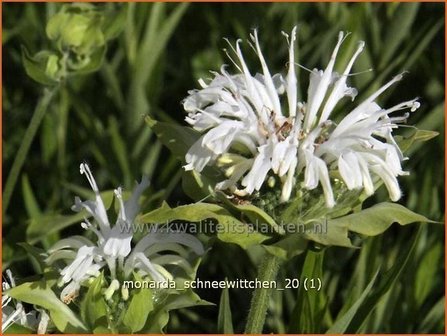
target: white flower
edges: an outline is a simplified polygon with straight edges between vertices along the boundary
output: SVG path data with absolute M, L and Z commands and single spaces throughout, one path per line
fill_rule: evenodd
M 49 251 L 50 255 L 47 259 L 47 263 L 51 264 L 63 259 L 67 264 L 60 272 L 61 276 L 59 284 L 66 285 L 61 294 L 61 299 L 68 304 L 76 297 L 82 283 L 99 275 L 102 268 L 107 266 L 113 282 L 123 272 L 125 278 L 129 277 L 133 271 L 138 271 L 143 275 L 149 275 L 154 281 L 163 281 L 167 279 L 172 279 L 172 275 L 165 267 L 171 264 L 178 265 L 188 271 L 192 268 L 187 260 L 187 250 L 181 246 L 192 249 L 196 254 L 200 255 L 204 253 L 202 244 L 193 236 L 185 233 L 169 232 L 150 232 L 144 237 L 132 248 L 132 240 L 136 229 L 134 223 L 135 218 L 139 211 L 138 201 L 142 193 L 149 186 L 149 181 L 145 177 L 136 187 L 129 200 L 124 203 L 121 188 L 116 188 L 115 193 L 120 205 L 120 209 L 115 225 L 111 226 L 108 218 L 106 209 L 95 180 L 87 164 L 81 164 L 80 168 L 81 174 L 85 174 L 95 194 L 95 201 L 82 201 L 77 197 L 72 210 L 79 211 L 84 209 L 95 219 L 95 226 L 87 219 L 81 224 L 84 229 L 92 230 L 98 239 L 94 242 L 82 236 L 75 236 L 60 240 Z M 163 251 L 163 255 L 158 254 Z
M 14 324 L 18 324 L 24 327 L 35 331 L 37 330 L 39 334 L 45 334 L 47 329 L 49 318 L 47 313 L 43 309 L 38 312 L 36 310 L 32 310 L 27 313 L 24 308 L 22 302 L 21 302 L 10 297 L 5 291 L 16 286 L 14 278 L 11 271 L 8 269 L 5 271 L 6 275 L 6 279 L 2 281 L 2 333 L 3 333 Z
M 402 75 L 397 76 L 347 114 L 338 125 L 330 119 L 332 112 L 342 98 L 349 96 L 353 101 L 358 90 L 347 86 L 347 80 L 356 59 L 365 47 L 361 41 L 342 74 L 334 73 L 334 65 L 339 50 L 346 36 L 340 32 L 336 46 L 325 70 L 313 69 L 310 73 L 310 81 L 307 94 L 307 102 L 297 102 L 298 86 L 295 70 L 294 44 L 296 37 L 296 26 L 289 36 L 285 34 L 289 47 L 288 69 L 285 77 L 280 74 L 271 74 L 262 53 L 256 29 L 251 37 L 251 45 L 257 54 L 262 70 L 262 74 L 251 75 L 240 48 L 240 40 L 232 48 L 237 58 L 234 63 L 240 73 L 230 75 L 223 64 L 220 73 L 213 72 L 214 77 L 208 85 L 200 79 L 201 89 L 190 91 L 183 104 L 188 114 L 185 120 L 197 131 L 204 133 L 187 153 L 185 169 L 201 171 L 208 165 L 216 164 L 224 170 L 228 179 L 218 183 L 215 188 L 241 195 L 248 195 L 260 189 L 271 174 L 278 176 L 282 183 L 281 201 L 289 201 L 297 177 L 303 172 L 302 186 L 310 190 L 322 185 L 327 206 L 332 207 L 335 203 L 330 176 L 331 171 L 338 171 L 349 190 L 363 188 L 368 195 L 374 192 L 373 182 L 376 177 L 383 180 L 393 201 L 398 200 L 401 195 L 396 176 L 407 174 L 401 170 L 401 162 L 404 158 L 392 135 L 392 130 L 397 127 L 397 123 L 405 121 L 409 114 L 399 117 L 389 117 L 391 113 L 408 107 L 413 111 L 420 106 L 416 99 L 402 103 L 388 109 L 381 109 L 375 99 L 393 84 L 401 79 Z

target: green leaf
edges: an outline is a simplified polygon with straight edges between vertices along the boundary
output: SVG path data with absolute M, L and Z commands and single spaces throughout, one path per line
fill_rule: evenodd
M 102 272 L 89 286 L 88 290 L 81 304 L 81 316 L 83 320 L 91 331 L 95 330 L 99 326 L 103 325 L 107 323 L 107 305 L 103 296 L 102 291 L 105 286 L 105 282 L 104 277 Z
M 125 26 L 126 22 L 127 13 L 128 5 L 126 4 L 121 4 L 121 8 L 119 10 L 111 12 L 106 14 L 102 23 L 101 29 L 103 33 L 106 40 L 110 40 L 116 38 L 123 30 Z
M 425 300 L 434 286 L 433 280 L 439 271 L 439 267 L 442 263 L 443 248 L 440 244 L 436 244 L 426 251 L 419 263 L 419 266 L 416 272 L 415 277 L 415 282 L 414 297 L 417 307 L 421 307 Z
M 143 287 L 141 288 L 132 290 L 131 300 L 123 319 L 123 324 L 130 328 L 131 332 L 134 333 L 140 331 L 145 325 L 149 315 L 154 308 L 153 303 L 153 298 L 152 289 Z M 142 282 L 144 280 L 135 273 L 134 276 L 136 281 Z
M 378 269 L 375 274 L 359 298 L 349 309 L 345 314 L 335 321 L 333 325 L 327 330 L 326 334 L 344 334 L 359 308 L 365 300 L 369 293 L 370 293 L 373 286 L 379 273 Z
M 23 326 L 15 323 L 16 324 L 12 324 L 9 328 L 4 331 L 3 330 L 3 334 L 31 334 L 35 333 L 34 331 Z
M 232 320 L 232 316 L 230 304 L 229 291 L 226 286 L 222 291 L 219 305 L 218 322 L 218 333 L 223 334 L 233 334 L 234 332 Z
M 398 49 L 399 47 L 408 36 L 409 31 L 415 19 L 417 13 L 419 9 L 419 3 L 401 3 L 397 8 L 386 31 L 387 32 L 386 37 L 383 43 L 383 52 L 381 56 L 379 68 L 383 68 L 391 59 L 393 55 Z
M 346 224 L 341 221 L 347 216 L 343 217 L 337 218 L 337 222 L 333 223 L 334 220 L 330 220 L 322 219 L 313 221 L 314 225 L 320 225 L 324 229 L 320 232 L 315 232 L 312 230 L 306 231 L 303 236 L 311 240 L 324 245 L 332 246 L 332 245 L 352 248 L 356 247 L 352 243 L 348 236 L 348 229 Z
M 119 164 L 120 168 L 123 173 L 125 177 L 125 185 L 129 185 L 131 182 L 131 174 L 128 157 L 127 156 L 128 150 L 127 152 L 126 144 L 120 132 L 119 124 L 117 120 L 113 115 L 109 119 L 109 129 L 111 140 L 111 146 L 114 151 Z
M 419 228 L 416 233 L 415 233 L 411 242 L 405 250 L 401 250 L 399 255 L 394 264 L 383 276 L 378 285 L 364 301 L 358 310 L 347 329 L 347 333 L 358 333 L 365 320 L 373 310 L 374 308 L 382 298 L 396 282 L 408 263 L 408 262 L 413 256 L 413 252 L 420 236 L 421 229 Z
M 46 214 L 40 217 L 36 218 L 32 218 L 27 228 L 26 234 L 27 240 L 30 244 L 34 244 L 44 238 L 48 235 L 52 233 L 57 232 L 61 230 L 74 224 L 79 223 L 87 216 L 88 216 L 87 212 L 82 211 L 78 213 L 73 215 Z
M 159 208 L 138 218 L 139 222 L 144 223 L 166 223 L 178 220 L 193 222 L 188 228 L 192 230 L 196 230 L 196 233 L 202 232 L 207 233 L 217 233 L 217 237 L 224 242 L 233 243 L 237 244 L 243 248 L 247 248 L 248 246 L 260 244 L 269 237 L 256 231 L 251 227 L 232 216 L 227 210 L 220 206 L 215 204 L 202 203 L 198 203 L 181 206 L 175 208 L 171 208 L 165 203 Z M 215 224 L 205 221 L 209 219 L 213 219 L 218 222 Z M 181 227 L 183 230 L 187 227 Z M 199 224 L 192 224 L 198 222 Z
M 405 225 L 416 222 L 435 223 L 435 222 L 406 208 L 400 204 L 383 202 L 362 211 L 338 218 L 326 220 L 322 219 L 324 229 L 322 233 L 312 232 L 306 232 L 304 235 L 310 239 L 325 245 L 334 245 L 348 247 L 353 247 L 348 236 L 349 231 L 368 236 L 375 236 L 382 233 L 394 223 Z
M 197 141 L 200 136 L 198 132 L 189 127 L 182 126 L 172 123 L 163 122 L 157 121 L 146 115 L 145 121 L 151 128 L 155 133 L 161 142 L 171 150 L 171 151 L 179 160 L 184 161 L 185 155 L 192 145 Z
M 27 228 L 26 234 L 27 240 L 31 245 L 41 240 L 50 234 L 61 230 L 74 224 L 79 223 L 85 218 L 91 217 L 91 215 L 84 210 L 80 212 L 72 215 L 49 214 L 45 214 L 37 218 L 32 218 Z M 106 191 L 101 193 L 101 197 L 103 201 L 107 210 L 112 203 L 114 195 L 114 191 Z M 90 190 L 85 192 L 85 196 L 91 196 L 92 192 Z
M 407 151 L 412 147 L 415 142 L 422 142 L 427 141 L 439 135 L 439 133 L 434 131 L 426 130 L 420 130 L 418 129 L 409 136 L 404 137 L 400 136 L 395 137 L 398 144 L 402 152 L 406 152 Z
M 308 244 L 308 240 L 304 238 L 300 232 L 295 234 L 289 234 L 284 237 L 279 241 L 269 245 L 263 245 L 264 248 L 270 253 L 280 258 L 285 260 L 289 260 L 294 257 L 306 251 Z
M 318 291 L 314 289 L 309 288 L 305 291 L 304 284 L 305 279 L 315 279 L 312 281 L 322 280 L 323 276 L 323 268 L 324 250 L 318 251 L 313 251 L 309 249 L 307 253 L 303 267 L 301 272 L 298 296 L 295 306 L 292 313 L 293 319 L 290 324 L 289 332 L 308 333 L 316 333 L 320 332 L 321 324 L 326 308 L 326 298 L 323 290 Z
M 29 180 L 28 176 L 29 175 L 25 174 L 22 177 L 22 190 L 25 206 L 27 213 L 30 218 L 37 217 L 39 217 L 41 213 L 39 206 L 37 202 L 31 186 Z
M 32 260 L 34 265 L 36 265 L 36 269 L 38 273 L 42 273 L 46 267 L 47 266 L 44 260 L 43 256 L 45 252 L 45 250 L 35 247 L 27 243 L 21 242 L 23 243 L 17 243 L 17 245 L 21 246 L 28 254 Z
M 206 176 L 194 170 L 188 171 L 182 171 L 182 188 L 188 196 L 196 202 L 207 199 L 209 197 L 215 198 L 216 194 L 214 190 L 215 184 Z M 205 170 L 208 168 L 212 167 L 206 167 Z
M 31 282 L 27 282 L 12 288 L 6 292 L 11 297 L 23 302 L 39 306 L 49 311 L 51 319 L 59 331 L 65 333 L 81 333 L 86 332 L 86 328 L 83 324 L 68 306 L 59 300 L 46 281 L 42 280 L 43 281 Z
M 393 203 L 383 202 L 361 211 L 341 218 L 329 221 L 328 225 L 345 226 L 351 231 L 370 236 L 374 236 L 383 233 L 392 223 L 398 223 L 401 225 L 405 225 L 416 222 L 435 223 L 435 222 L 425 217 L 414 212 L 399 204 Z
M 261 209 L 251 204 L 243 204 L 237 205 L 231 202 L 222 192 L 218 192 L 217 195 L 219 200 L 229 209 L 235 210 L 241 214 L 246 216 L 251 222 L 259 227 L 264 228 L 265 232 L 261 231 L 261 233 L 268 234 L 274 232 L 284 235 L 285 233 L 284 229 L 279 225 L 275 221 L 271 216 Z M 264 227 L 266 223 L 269 227 Z
M 213 304 L 204 300 L 200 299 L 200 297 L 190 289 L 184 291 L 179 294 L 172 294 L 158 299 L 158 302 L 153 311 L 150 313 L 145 326 L 139 333 L 153 334 L 157 334 L 164 333 L 164 329 L 169 321 L 169 312 L 172 310 L 202 305 L 213 305 Z
M 442 334 L 444 330 L 445 305 L 445 298 L 444 296 L 437 302 L 436 302 L 430 310 L 425 316 L 422 321 L 420 325 L 420 331 L 428 333 L 437 333 Z
M 27 75 L 37 82 L 41 84 L 49 86 L 53 86 L 58 84 L 57 80 L 51 77 L 47 73 L 47 60 L 52 54 L 46 51 L 41 52 L 35 56 L 31 56 L 26 48 L 22 45 L 22 61 Z

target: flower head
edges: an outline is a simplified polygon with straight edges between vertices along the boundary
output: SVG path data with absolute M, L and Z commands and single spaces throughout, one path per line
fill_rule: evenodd
M 337 124 L 330 119 L 333 111 L 341 99 L 347 96 L 354 100 L 358 90 L 347 85 L 347 80 L 355 61 L 365 47 L 361 41 L 342 73 L 333 71 L 337 55 L 346 35 L 341 31 L 326 70 L 311 70 L 306 102 L 298 102 L 298 83 L 295 71 L 294 45 L 296 38 L 296 26 L 289 35 L 285 34 L 289 47 L 287 72 L 285 76 L 278 73 L 272 75 L 263 56 L 256 29 L 251 36 L 250 44 L 256 52 L 263 72 L 252 75 L 245 61 L 240 46 L 241 40 L 237 41 L 235 47 L 231 46 L 237 60 L 232 60 L 239 72 L 231 75 L 223 64 L 219 73 L 213 72 L 214 77 L 209 84 L 200 79 L 201 89 L 190 91 L 183 104 L 187 114 L 186 120 L 193 128 L 203 134 L 187 153 L 185 169 L 202 171 L 206 165 L 217 165 L 224 169 L 227 179 L 218 183 L 215 188 L 244 196 L 260 190 L 269 176 L 277 176 L 281 181 L 281 202 L 289 201 L 298 176 L 302 176 L 302 186 L 309 190 L 322 186 L 327 206 L 332 207 L 335 203 L 330 176 L 332 171 L 337 171 L 348 189 L 363 189 L 369 195 L 374 192 L 373 182 L 375 178 L 383 180 L 389 192 L 390 198 L 395 201 L 401 197 L 396 176 L 407 174 L 401 170 L 401 162 L 404 158 L 392 135 L 393 130 L 408 117 L 408 113 L 403 116 L 395 117 L 389 114 L 404 109 L 416 110 L 420 104 L 414 99 L 387 109 L 380 108 L 375 99 L 392 85 L 401 79 L 402 75 L 397 76 L 352 110 Z
M 145 178 L 137 185 L 129 200 L 124 203 L 121 188 L 115 189 L 115 195 L 119 203 L 120 208 L 115 225 L 111 226 L 105 206 L 94 178 L 88 166 L 83 163 L 80 167 L 81 174 L 85 174 L 95 194 L 95 200 L 82 201 L 76 197 L 73 210 L 78 211 L 85 210 L 95 219 L 93 224 L 87 219 L 81 224 L 84 229 L 92 231 L 96 237 L 96 241 L 92 241 L 82 236 L 75 236 L 58 241 L 50 250 L 47 262 L 51 264 L 64 259 L 66 266 L 60 270 L 61 277 L 59 283 L 65 286 L 61 294 L 61 300 L 68 303 L 76 297 L 82 283 L 92 278 L 99 276 L 101 270 L 107 266 L 113 283 L 120 276 L 128 278 L 133 271 L 139 271 L 142 275 L 151 277 L 155 281 L 162 281 L 173 278 L 172 274 L 165 268 L 169 265 L 179 265 L 187 269 L 192 269 L 186 258 L 189 252 L 185 248 L 189 248 L 199 255 L 203 253 L 203 247 L 199 240 L 193 236 L 182 232 L 150 232 L 132 247 L 132 241 L 136 228 L 134 222 L 139 210 L 138 202 L 142 192 L 149 186 L 149 181 Z

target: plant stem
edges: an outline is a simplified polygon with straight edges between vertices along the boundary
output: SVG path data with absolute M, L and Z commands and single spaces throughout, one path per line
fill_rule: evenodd
M 3 193 L 3 215 L 5 215 L 16 183 L 20 172 L 24 163 L 32 142 L 41 123 L 50 103 L 58 88 L 58 87 L 51 89 L 45 89 L 43 94 L 36 107 L 29 125 L 26 131 L 8 176 Z
M 262 333 L 268 307 L 270 295 L 271 295 L 273 288 L 264 288 L 256 288 L 253 295 L 247 320 L 245 331 L 246 334 L 258 334 Z M 258 270 L 258 274 L 257 279 L 262 282 L 267 281 L 275 281 L 279 270 L 280 261 L 278 257 L 272 255 L 267 253 L 267 254 L 260 266 Z

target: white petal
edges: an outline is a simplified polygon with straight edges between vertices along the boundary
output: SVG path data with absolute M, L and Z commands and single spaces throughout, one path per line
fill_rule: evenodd
M 125 232 L 129 230 L 122 227 L 122 224 L 118 223 L 111 229 L 109 236 L 106 239 L 103 249 L 105 255 L 110 256 L 114 258 L 121 257 L 127 257 L 131 250 L 131 242 L 133 234 L 132 230 L 131 232 Z
M 268 94 L 272 102 L 275 113 L 282 116 L 280 101 L 271 76 L 269 70 L 262 53 L 258 39 L 257 30 L 254 30 L 254 34 L 253 39 L 262 68 L 263 69 L 264 79 Z
M 355 61 L 358 56 L 363 50 L 365 43 L 361 41 L 356 51 L 349 62 L 340 78 L 336 82 L 332 91 L 325 105 L 320 118 L 319 123 L 326 121 L 330 115 L 330 114 L 340 99 L 344 97 L 345 95 L 350 94 L 352 95 L 354 92 L 349 90 L 349 89 L 346 85 L 346 81 L 349 74 Z
M 312 72 L 311 77 L 314 75 L 311 81 L 313 86 L 312 90 L 309 90 L 308 102 L 307 111 L 304 122 L 304 127 L 308 132 L 314 123 L 317 113 L 325 97 L 332 78 L 333 73 L 333 69 L 338 51 L 342 43 L 344 37 L 343 32 L 340 31 L 337 44 L 331 56 L 331 58 L 324 72 L 323 73 L 319 72 L 318 73 Z
M 185 158 L 187 165 L 183 166 L 185 170 L 195 170 L 201 172 L 204 168 L 210 161 L 215 159 L 215 155 L 213 151 L 208 148 L 202 146 L 203 136 L 198 140 L 196 141 L 186 154 Z
M 297 160 L 296 155 L 294 158 L 293 156 L 287 175 L 285 182 L 283 186 L 281 195 L 280 202 L 287 202 L 290 198 L 292 190 L 292 188 L 294 184 L 295 176 L 295 172 L 297 165 Z
M 362 187 L 362 177 L 360 167 L 356 155 L 352 151 L 340 156 L 338 160 L 338 165 L 340 174 L 346 184 L 347 188 L 351 190 Z
M 288 101 L 289 111 L 289 116 L 293 117 L 296 115 L 297 101 L 297 80 L 295 71 L 295 67 L 294 46 L 296 38 L 296 26 L 292 29 L 289 45 L 289 62 L 288 73 L 286 79 L 286 88 Z
M 395 202 L 399 200 L 401 196 L 401 191 L 396 177 L 388 170 L 382 166 L 371 166 L 371 170 L 379 176 L 383 181 L 388 191 L 391 200 Z
M 242 185 L 246 187 L 245 190 L 250 194 L 255 190 L 259 190 L 265 180 L 267 174 L 271 168 L 271 158 L 273 153 L 274 146 L 272 142 L 270 142 L 267 144 L 259 147 L 259 153 L 256 157 L 250 172 L 246 175 L 242 181 Z

